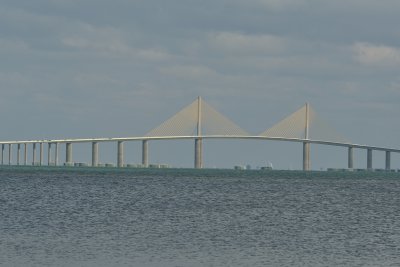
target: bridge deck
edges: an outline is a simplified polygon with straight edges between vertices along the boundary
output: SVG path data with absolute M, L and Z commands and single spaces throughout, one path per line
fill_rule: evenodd
M 14 141 L 0 141 L 0 144 L 8 144 L 51 143 L 74 143 L 97 142 L 131 141 L 154 140 L 169 140 L 192 139 L 196 139 L 200 138 L 205 139 L 239 139 L 264 140 L 294 142 L 302 143 L 306 142 L 314 144 L 317 144 L 333 146 L 350 147 L 364 149 L 370 149 L 374 150 L 395 152 L 400 153 L 400 149 L 367 145 L 348 143 L 308 139 L 297 138 L 277 137 L 256 136 L 246 135 L 248 136 L 240 135 L 206 135 L 202 136 L 156 136 L 128 137 L 106 138 L 88 138 L 66 139 L 54 139 L 36 140 Z

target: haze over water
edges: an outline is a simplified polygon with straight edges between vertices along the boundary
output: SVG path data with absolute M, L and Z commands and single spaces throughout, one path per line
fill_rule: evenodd
M 353 173 L 331 172 L 206 170 L 173 169 L 159 170 L 146 169 L 25 168 L 1 167 L 0 175 L 0 266 L 396 266 L 400 265 L 400 173 L 357 172 Z

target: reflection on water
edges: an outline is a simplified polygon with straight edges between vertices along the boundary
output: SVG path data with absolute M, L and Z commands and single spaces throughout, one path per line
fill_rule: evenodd
M 0 174 L 0 266 L 345 266 L 397 266 L 400 262 L 400 175 L 395 173 L 342 173 L 258 171 L 186 170 L 147 170 L 39 169 L 2 168 Z

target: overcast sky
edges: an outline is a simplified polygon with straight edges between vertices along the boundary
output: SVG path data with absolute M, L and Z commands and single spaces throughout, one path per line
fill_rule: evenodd
M 396 0 L 197 0 L 1 0 L 0 5 L 0 102 L 1 140 L 70 138 L 77 137 L 118 137 L 143 135 L 200 95 L 211 105 L 251 133 L 258 134 L 308 102 L 320 116 L 345 137 L 356 143 L 400 148 L 400 1 Z M 277 144 L 240 141 L 219 143 L 212 141 L 204 144 L 206 166 L 227 166 L 244 163 L 260 165 L 267 160 L 282 168 L 292 165 L 299 169 L 301 165 L 301 146 L 290 144 Z M 182 166 L 192 166 L 193 142 L 177 142 L 183 153 L 174 154 L 168 144 L 153 144 L 152 160 Z M 336 166 L 346 167 L 346 151 L 342 149 L 313 147 L 314 151 L 328 156 L 325 160 L 313 153 L 313 168 Z M 138 162 L 140 151 L 127 150 L 127 159 Z M 365 154 L 362 150 L 356 167 L 365 167 Z M 87 161 L 85 153 L 76 148 L 74 157 Z M 383 167 L 383 154 L 377 153 L 377 167 Z M 400 156 L 393 155 L 393 167 L 400 167 Z M 114 155 L 109 159 L 102 154 L 104 160 L 114 160 Z M 210 148 L 220 145 L 216 152 Z M 221 151 L 228 149 L 228 157 Z M 104 151 L 115 148 L 104 146 Z

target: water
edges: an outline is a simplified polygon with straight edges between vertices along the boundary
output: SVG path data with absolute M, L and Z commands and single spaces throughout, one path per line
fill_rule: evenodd
M 197 170 L 172 170 L 41 168 L 0 168 L 0 266 L 225 266 L 400 266 L 400 173 L 367 173 L 259 171 Z

